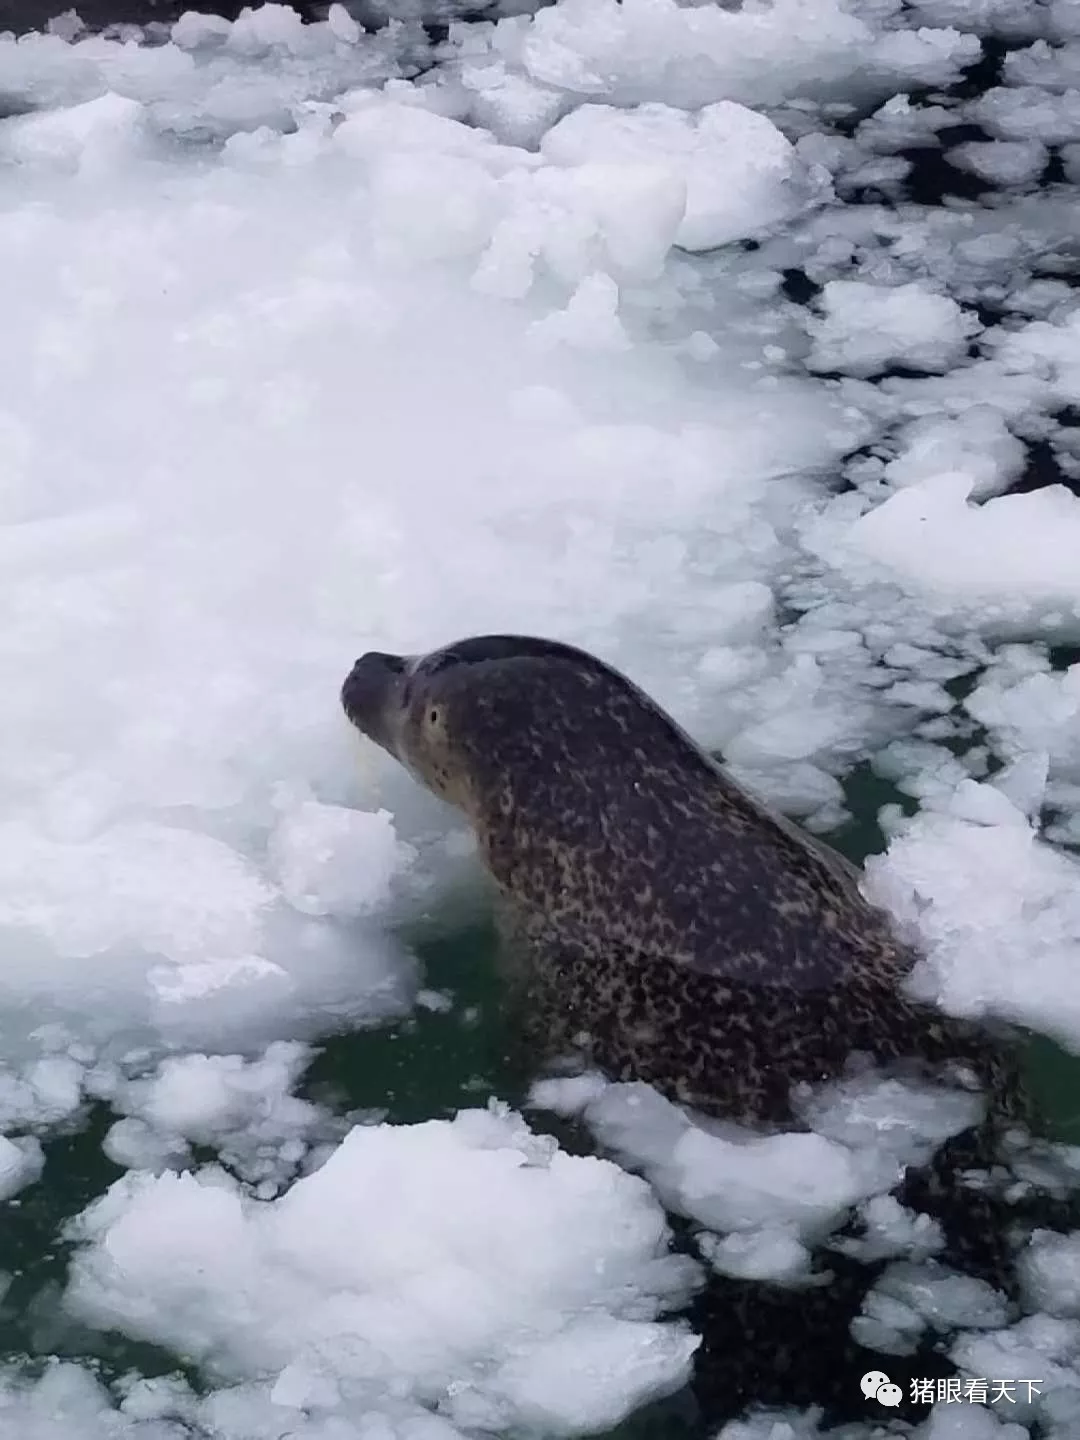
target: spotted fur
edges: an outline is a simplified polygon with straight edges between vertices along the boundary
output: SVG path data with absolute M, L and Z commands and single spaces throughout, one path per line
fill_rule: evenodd
M 887 917 L 861 896 L 855 869 L 746 792 L 645 694 L 611 667 L 572 647 L 515 636 L 470 639 L 419 659 L 371 654 L 360 658 L 341 692 L 347 715 L 437 794 L 464 810 L 476 832 L 484 859 L 501 892 L 511 976 L 524 1029 L 541 1055 L 572 1051 L 617 1079 L 640 1079 L 707 1113 L 754 1123 L 789 1120 L 791 1086 L 839 1076 L 855 1051 L 882 1063 L 967 1063 L 985 1083 L 998 1084 L 1001 1051 L 983 1033 L 908 998 L 903 985 L 917 957 L 896 935 Z

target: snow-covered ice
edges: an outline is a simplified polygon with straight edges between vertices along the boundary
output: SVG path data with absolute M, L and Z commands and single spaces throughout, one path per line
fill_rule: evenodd
M 107 1155 L 118 1163 L 147 1170 L 177 1168 L 191 1162 L 192 1146 L 215 1147 L 222 1163 L 249 1183 L 258 1185 L 260 1195 L 269 1196 L 308 1156 L 313 1144 L 340 1139 L 342 1127 L 315 1105 L 291 1093 L 313 1056 L 306 1046 L 281 1041 L 270 1046 L 263 1056 L 248 1060 L 241 1056 L 190 1054 L 165 1058 L 151 1075 L 134 1079 L 98 1071 L 89 1085 L 95 1098 L 107 1100 L 112 1110 L 122 1117 L 112 1126 L 103 1143 Z
M 702 1255 L 721 1273 L 797 1284 L 816 1279 L 810 1272 L 811 1252 L 855 1209 L 868 1220 L 868 1233 L 855 1244 L 836 1239 L 836 1248 L 863 1255 L 876 1243 L 882 1254 L 916 1252 L 939 1243 L 933 1221 L 904 1211 L 888 1194 L 909 1166 L 924 1163 L 947 1138 L 978 1122 L 983 1106 L 978 1095 L 880 1077 L 871 1073 L 795 1098 L 797 1113 L 808 1129 L 761 1135 L 736 1125 L 719 1125 L 691 1115 L 640 1083 L 607 1084 L 600 1076 L 544 1079 L 533 1086 L 530 1103 L 539 1108 L 581 1117 L 605 1150 L 647 1177 L 667 1207 L 698 1226 Z M 791 1187 L 792 1174 L 802 1177 L 798 1188 Z
M 86 1243 L 73 1268 L 67 1303 L 79 1317 L 157 1341 L 196 1359 L 220 1380 L 276 1378 L 271 1396 L 282 1412 L 345 1405 L 358 1411 L 387 1402 L 435 1408 L 452 1422 L 498 1429 L 521 1425 L 551 1433 L 601 1429 L 616 1423 L 638 1403 L 683 1384 L 697 1340 L 681 1326 L 657 1324 L 657 1315 L 685 1299 L 697 1281 L 694 1262 L 667 1253 L 666 1219 L 647 1186 L 603 1159 L 570 1157 L 528 1131 L 516 1116 L 495 1111 L 462 1111 L 455 1120 L 412 1126 L 362 1126 L 352 1131 L 321 1168 L 268 1205 L 248 1200 L 222 1176 L 135 1175 L 120 1181 L 79 1219 L 75 1234 Z
M 337 708 L 339 681 L 364 647 L 416 651 L 476 630 L 533 630 L 590 646 L 627 671 L 774 802 L 828 833 L 862 804 L 849 777 L 871 766 L 917 813 L 884 813 L 887 850 L 867 863 L 865 888 L 926 951 L 915 983 L 948 1011 L 1018 1021 L 1080 1054 L 1080 663 L 1047 648 L 1080 640 L 1080 315 L 1074 286 L 1080 206 L 1073 189 L 1080 151 L 1080 24 L 1072 1 L 749 0 L 739 7 L 642 0 L 501 4 L 435 42 L 414 22 L 424 6 L 372 0 L 308 25 L 282 5 L 138 32 L 83 33 L 69 16 L 45 34 L 0 38 L 0 880 L 0 1203 L 32 1215 L 51 1150 L 97 1112 L 113 1186 L 70 1216 L 64 1315 L 191 1359 L 208 1389 L 172 1377 L 100 1383 L 81 1362 L 0 1371 L 0 1427 L 29 1440 L 173 1440 L 192 1432 L 223 1440 L 446 1440 L 508 1430 L 570 1435 L 603 1429 L 686 1380 L 698 1340 L 676 1313 L 701 1278 L 817 1286 L 836 1255 L 888 1266 L 859 1317 L 864 1337 L 900 1352 L 930 1329 L 971 1373 L 1044 1377 L 1039 1417 L 1052 1440 L 1080 1426 L 1076 1237 L 1039 1230 L 1022 1251 L 1025 1314 L 1014 1320 L 979 1281 L 949 1272 L 938 1227 L 889 1194 L 901 1172 L 975 1117 L 973 1098 L 869 1081 L 803 1100 L 804 1132 L 766 1136 L 696 1122 L 646 1089 L 580 1077 L 539 1088 L 536 1101 L 582 1119 L 610 1160 L 573 1157 L 499 1107 L 408 1125 L 305 1093 L 305 1075 L 327 1034 L 364 1038 L 424 1007 L 457 1024 L 439 975 L 424 976 L 409 935 L 475 882 L 475 856 L 459 825 L 383 757 L 357 747 Z M 939 1405 L 909 1432 L 919 1440 L 1019 1440 L 1031 1416 Z M 825 1417 L 795 1411 L 730 1420 L 722 1440 L 818 1440 Z M 986 36 L 1012 47 L 983 94 L 950 92 Z M 919 198 L 927 157 L 987 199 L 926 207 Z M 1026 1153 L 1027 1183 L 1076 1190 L 1075 1155 Z M 690 1221 L 702 1265 L 672 1250 L 662 1206 Z M 1035 454 L 1051 456 L 1057 485 L 1031 483 Z M 381 10 L 399 19 L 375 33 L 356 22 Z M 882 1433 L 867 1412 L 842 1440 Z
M 947 370 L 964 355 L 969 340 L 981 327 L 976 316 L 964 312 L 951 297 L 935 294 L 917 283 L 879 288 L 861 281 L 832 281 L 826 283 L 821 299 L 823 316 L 810 327 L 815 342 L 810 358 L 814 368 L 860 376 L 874 375 L 897 363 L 931 371 Z
M 801 211 L 815 194 L 815 178 L 797 156 L 793 146 L 773 123 L 761 114 L 729 100 L 703 107 L 693 118 L 671 106 L 642 104 L 630 112 L 600 105 L 582 105 L 551 127 L 540 142 L 541 154 L 558 164 L 571 165 L 597 161 L 631 165 L 650 162 L 679 176 L 685 190 L 682 218 L 674 235 L 674 243 L 689 251 L 708 250 L 765 230 Z

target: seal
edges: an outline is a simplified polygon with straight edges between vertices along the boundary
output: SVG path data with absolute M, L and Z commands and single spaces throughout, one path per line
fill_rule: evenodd
M 906 982 L 918 956 L 860 891 L 858 870 L 749 793 L 625 675 L 583 650 L 543 639 L 495 634 L 467 639 L 420 657 L 370 652 L 357 660 L 340 693 L 351 724 L 467 817 L 498 892 L 509 991 L 526 1059 L 553 1061 L 569 1054 L 620 1081 L 645 1081 L 673 1100 L 707 1115 L 762 1127 L 798 1128 L 797 1089 L 840 1077 L 858 1053 L 884 1068 L 912 1069 L 984 1091 L 986 1118 L 945 1142 L 927 1164 L 909 1169 L 894 1193 L 902 1203 L 935 1219 L 944 1233 L 940 1261 L 1017 1294 L 1011 1236 L 1018 1222 L 1069 1230 L 1076 1207 L 1022 1216 L 1003 1186 L 967 1186 L 967 1172 L 992 1174 L 1008 1127 L 1027 1123 L 1028 1105 L 1010 1037 L 952 1018 L 908 995 Z M 749 1405 L 820 1405 L 831 1421 L 866 1419 L 858 1375 L 882 1368 L 882 1357 L 853 1338 L 851 1324 L 884 1261 L 863 1263 L 833 1250 L 824 1252 L 832 1281 L 800 1290 L 711 1274 L 690 1317 L 704 1340 L 695 1362 L 694 1398 L 708 1434 Z M 892 1378 L 952 1375 L 953 1366 L 928 1340 L 910 1359 L 887 1357 Z M 861 1223 L 852 1215 L 846 1233 L 857 1238 Z
M 903 987 L 917 957 L 861 893 L 854 867 L 747 792 L 656 703 L 622 674 L 587 652 L 556 642 L 510 634 L 466 639 L 419 658 L 370 652 L 358 659 L 340 691 L 351 724 L 467 817 L 497 888 L 510 987 L 519 998 L 524 1033 L 545 1059 L 572 1055 L 617 1080 L 639 1080 L 708 1115 L 759 1124 L 791 1121 L 793 1089 L 839 1077 L 857 1054 L 886 1066 L 966 1066 L 983 1085 L 998 1081 L 999 1048 L 981 1031 L 911 999 Z

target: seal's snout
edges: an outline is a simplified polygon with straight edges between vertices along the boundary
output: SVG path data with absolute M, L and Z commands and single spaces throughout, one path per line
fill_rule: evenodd
M 407 672 L 407 662 L 403 657 L 377 652 L 368 652 L 357 660 L 341 688 L 341 703 L 350 722 L 364 734 L 378 743 L 385 745 L 388 737 L 388 720 L 390 703 Z

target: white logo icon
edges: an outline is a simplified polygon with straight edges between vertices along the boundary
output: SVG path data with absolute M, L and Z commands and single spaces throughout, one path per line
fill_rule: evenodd
M 863 1375 L 860 1384 L 862 1392 L 867 1399 L 874 1398 L 885 1407 L 895 1407 L 900 1404 L 903 1392 L 899 1386 L 891 1382 L 887 1375 L 880 1371 L 871 1371 Z

